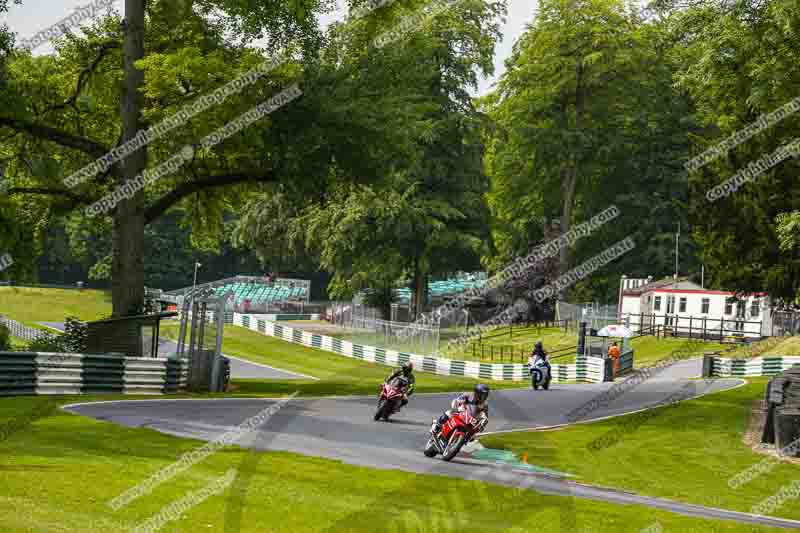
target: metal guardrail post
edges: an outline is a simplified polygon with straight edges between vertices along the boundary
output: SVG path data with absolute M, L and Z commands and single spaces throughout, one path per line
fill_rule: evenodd
M 581 358 L 585 353 L 586 332 L 587 322 L 579 322 L 578 343 L 576 349 L 576 363 L 578 358 Z

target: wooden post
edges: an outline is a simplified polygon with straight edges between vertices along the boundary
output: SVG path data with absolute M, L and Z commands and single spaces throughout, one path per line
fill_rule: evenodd
M 690 316 L 689 334 L 689 338 L 691 339 L 693 338 L 692 333 L 693 316 Z

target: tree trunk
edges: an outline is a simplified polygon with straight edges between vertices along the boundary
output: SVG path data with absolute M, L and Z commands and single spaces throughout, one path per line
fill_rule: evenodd
M 143 262 L 145 217 L 144 212 L 144 192 L 140 191 L 129 199 L 123 199 L 117 206 L 114 213 L 112 273 L 112 304 L 114 317 L 136 314 L 142 311 L 144 300 L 144 266 Z M 143 73 L 135 67 L 135 62 L 144 57 L 145 0 L 125 0 L 124 72 L 125 77 L 121 102 L 121 111 L 123 131 L 122 142 L 126 142 L 134 138 L 140 127 L 143 98 L 140 90 L 144 80 Z M 143 147 L 122 160 L 122 174 L 116 185 L 120 186 L 146 169 L 146 148 Z
M 571 227 L 572 216 L 575 200 L 578 177 L 578 169 L 581 153 L 581 139 L 585 101 L 585 92 L 582 85 L 583 77 L 583 66 L 579 63 L 576 69 L 575 110 L 575 126 L 573 134 L 575 141 L 567 164 L 562 170 L 562 199 L 561 232 L 563 234 L 569 231 Z M 565 274 L 569 267 L 569 246 L 565 246 L 560 249 L 559 266 L 559 275 Z
M 416 257 L 414 263 L 414 278 L 413 282 L 414 286 L 413 303 L 413 312 L 415 320 L 419 318 L 423 310 L 427 294 L 427 284 L 426 275 L 422 270 L 420 257 Z
M 414 274 L 412 283 L 414 287 L 412 297 L 412 308 L 413 319 L 418 321 L 420 310 L 419 292 L 420 278 L 420 271 L 419 258 L 415 256 L 414 263 Z

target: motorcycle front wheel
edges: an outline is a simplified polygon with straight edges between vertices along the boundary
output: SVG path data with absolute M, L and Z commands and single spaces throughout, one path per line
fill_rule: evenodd
M 425 456 L 430 458 L 436 456 L 438 452 L 435 445 L 432 437 L 431 437 L 425 447 L 423 452 Z
M 443 460 L 448 462 L 452 460 L 459 452 L 465 442 L 465 436 L 462 432 L 452 440 L 448 445 L 443 454 Z
M 394 414 L 398 410 L 397 405 L 399 402 L 396 400 L 387 400 L 386 405 L 383 410 L 383 420 L 388 422 L 390 415 Z
M 534 390 L 538 390 L 540 381 L 541 381 L 541 373 L 539 370 L 535 370 L 531 375 L 531 383 Z
M 379 421 L 383 416 L 384 418 L 384 410 L 386 409 L 387 403 L 385 400 L 381 400 L 379 403 L 378 407 L 374 416 L 374 421 Z

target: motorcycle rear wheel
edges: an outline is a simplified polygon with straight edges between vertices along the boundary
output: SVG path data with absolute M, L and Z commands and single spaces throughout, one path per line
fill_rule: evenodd
M 459 452 L 465 442 L 465 436 L 463 433 L 459 435 L 448 445 L 443 454 L 443 460 L 448 462 L 452 460 Z

